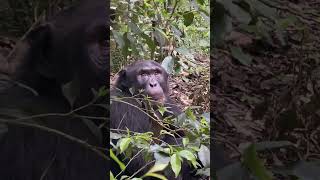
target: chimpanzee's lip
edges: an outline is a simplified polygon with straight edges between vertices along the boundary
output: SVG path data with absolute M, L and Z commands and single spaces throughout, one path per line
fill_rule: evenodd
M 151 95 L 151 96 L 154 101 L 161 102 L 161 103 L 164 102 L 164 96 L 163 95 L 153 94 L 155 95 Z

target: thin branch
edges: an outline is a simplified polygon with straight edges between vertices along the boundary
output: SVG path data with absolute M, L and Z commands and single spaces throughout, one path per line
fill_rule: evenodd
M 98 155 L 104 159 L 108 160 L 109 158 L 104 154 L 93 146 L 82 140 L 74 137 L 70 135 L 64 133 L 60 131 L 46 127 L 41 125 L 28 123 L 16 121 L 12 120 L 0 119 L 0 122 L 3 123 L 11 125 L 26 127 L 29 127 L 37 129 L 48 132 L 53 134 L 58 135 L 67 139 L 73 142 L 77 143 L 86 148 L 94 152 Z

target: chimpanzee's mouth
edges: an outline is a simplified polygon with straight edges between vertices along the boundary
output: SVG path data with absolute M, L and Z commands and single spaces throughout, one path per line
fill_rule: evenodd
M 162 95 L 156 94 L 150 96 L 153 98 L 151 99 L 157 102 L 164 103 L 165 101 L 165 97 L 161 94 Z

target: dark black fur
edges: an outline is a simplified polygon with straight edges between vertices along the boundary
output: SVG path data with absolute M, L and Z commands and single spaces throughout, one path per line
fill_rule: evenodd
M 93 98 L 91 88 L 97 89 L 101 86 L 108 84 L 109 58 L 108 45 L 109 33 L 107 13 L 107 3 L 103 0 L 85 0 L 51 18 L 46 22 L 34 27 L 17 46 L 15 50 L 5 59 L 0 59 L 0 170 L 0 180 L 32 180 L 36 179 L 55 180 L 69 180 L 108 179 L 108 166 L 107 161 L 95 152 L 75 142 L 45 130 L 24 125 L 19 125 L 11 123 L 14 119 L 42 113 L 62 113 L 71 111 L 71 106 L 63 95 L 61 86 L 68 82 L 72 82 L 75 89 L 79 90 L 73 107 L 77 108 L 86 104 Z M 54 129 L 81 139 L 95 146 L 103 146 L 102 142 L 96 135 L 81 119 L 73 117 L 50 116 L 46 117 L 23 121 L 32 125 L 39 125 Z M 98 108 L 89 110 L 85 109 L 80 113 L 90 116 L 105 116 L 106 112 Z M 10 121 L 5 127 L 2 122 Z
M 170 115 L 178 116 L 181 112 L 180 108 L 171 102 L 169 95 L 168 75 L 164 69 L 162 68 L 160 64 L 154 61 L 138 61 L 124 68 L 124 70 L 120 71 L 119 76 L 115 84 L 115 89 L 111 91 L 111 96 L 126 97 L 131 97 L 133 92 L 135 96 L 139 89 L 143 89 L 148 88 L 150 80 L 146 83 L 141 82 L 138 77 L 141 73 L 141 69 L 156 69 L 161 70 L 160 76 L 153 81 L 152 80 L 153 84 L 157 84 L 162 87 L 163 92 L 163 96 L 162 101 L 165 105 L 172 113 L 168 113 L 164 115 L 166 117 Z M 159 130 L 155 125 L 150 117 L 137 108 L 122 102 L 112 101 L 110 115 L 110 128 L 115 129 L 128 129 L 135 132 L 144 132 L 153 131 L 156 135 Z M 168 169 L 166 172 L 166 176 L 170 179 L 193 179 L 191 176 L 191 170 L 187 164 L 183 164 L 182 175 L 177 178 L 174 178 L 174 175 L 172 171 Z M 142 157 L 138 157 L 137 159 L 131 162 L 127 169 L 126 174 L 133 174 L 140 168 L 146 164 Z M 162 140 L 166 141 L 168 143 L 172 144 L 181 143 L 181 138 L 177 138 L 177 141 L 173 138 L 165 136 Z M 141 103 L 139 103 L 134 99 L 131 98 L 124 100 L 129 103 L 144 109 L 146 107 L 141 107 Z M 116 168 L 118 165 L 114 163 L 112 166 L 112 169 L 115 175 L 120 172 Z M 143 93 L 152 97 L 148 92 Z M 141 175 L 147 171 L 143 171 L 143 172 L 137 175 Z M 151 74 L 149 78 L 152 78 Z M 152 88 L 150 91 L 153 92 Z M 153 85 L 152 85 L 154 87 L 158 87 Z

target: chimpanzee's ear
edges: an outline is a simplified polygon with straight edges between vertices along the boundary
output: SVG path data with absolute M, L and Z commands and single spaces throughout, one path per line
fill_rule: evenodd
M 126 69 L 121 70 L 118 74 L 118 77 L 116 81 L 116 88 L 121 89 L 123 91 L 127 91 L 129 90 L 129 86 L 128 86 L 129 84 L 127 76 L 127 72 Z

